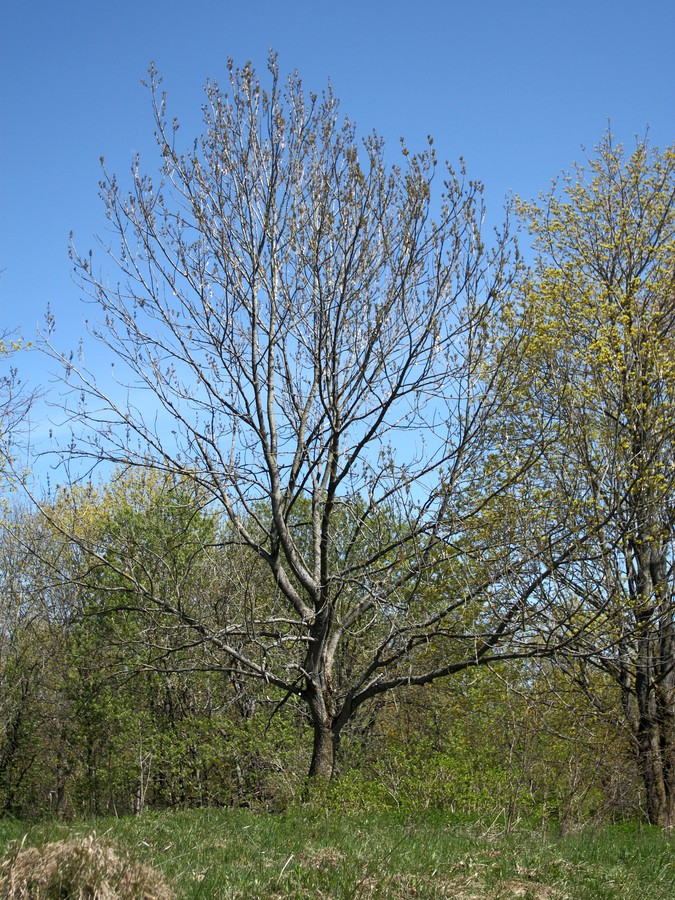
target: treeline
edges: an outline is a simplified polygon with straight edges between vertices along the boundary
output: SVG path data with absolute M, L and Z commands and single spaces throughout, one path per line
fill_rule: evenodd
M 115 382 L 88 371 L 82 354 L 56 347 L 50 331 L 40 345 L 63 370 L 60 403 L 69 434 L 59 450 L 65 472 L 87 473 L 101 463 L 110 478 L 96 487 L 82 477 L 45 500 L 10 459 L 13 427 L 21 408 L 13 375 L 5 380 L 3 455 L 33 504 L 9 510 L 2 530 L 4 727 L 0 774 L 5 808 L 20 811 L 139 810 L 149 805 L 267 802 L 337 791 L 355 801 L 573 818 L 643 812 L 652 824 L 675 825 L 675 625 L 673 610 L 675 443 L 675 153 L 639 141 L 629 154 L 606 133 L 596 151 L 535 203 L 516 202 L 500 228 L 486 236 L 481 184 L 437 160 L 433 144 L 393 165 L 377 134 L 360 139 L 331 92 L 306 94 L 297 74 L 283 81 L 273 54 L 265 85 L 250 66 L 230 69 L 229 93 L 208 85 L 202 136 L 182 150 L 154 71 L 149 79 L 160 161 L 154 178 L 135 163 L 128 192 L 104 169 L 101 188 L 111 239 L 101 249 L 115 276 L 102 273 L 97 254 L 71 252 L 80 287 L 92 303 L 91 336 L 115 363 Z M 532 244 L 527 264 L 519 249 L 514 221 Z
M 206 805 L 247 805 L 278 809 L 302 799 L 310 760 L 311 722 L 301 704 L 263 681 L 254 682 L 176 620 L 175 613 L 152 608 L 127 578 L 134 567 L 153 581 L 153 591 L 175 603 L 188 602 L 203 624 L 215 631 L 245 617 L 246 604 L 264 607 L 275 588 L 258 562 L 234 558 L 222 519 L 187 485 L 148 471 L 116 474 L 98 488 L 62 492 L 41 511 L 18 506 L 5 520 L 0 551 L 3 609 L 1 658 L 0 804 L 3 811 L 21 817 L 137 814 L 144 810 Z M 341 742 L 331 801 L 352 808 L 440 809 L 460 813 L 559 821 L 563 823 L 641 815 L 643 802 L 634 739 L 620 713 L 620 691 L 594 667 L 544 660 L 501 665 L 498 670 L 478 669 L 432 686 L 406 689 L 380 698 L 351 723 Z M 360 649 L 355 639 L 345 664 L 357 666 Z M 83 554 L 85 535 L 91 552 Z

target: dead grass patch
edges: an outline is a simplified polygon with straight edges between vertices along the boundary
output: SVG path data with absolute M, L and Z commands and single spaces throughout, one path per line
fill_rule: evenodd
M 553 900 L 562 896 L 559 891 L 550 886 L 539 883 L 516 881 L 503 881 L 499 883 L 495 892 L 488 895 L 495 900 L 506 900 L 506 898 L 523 898 L 523 900 Z
M 525 900 L 555 900 L 562 896 L 556 889 L 544 884 L 516 881 L 502 881 L 492 888 L 488 888 L 478 876 L 451 879 L 420 876 L 399 875 L 380 877 L 366 877 L 359 884 L 354 896 L 360 900 L 385 897 L 391 900 L 403 900 L 417 896 L 444 898 L 455 900 L 511 900 L 516 897 Z
M 338 849 L 329 847 L 325 847 L 315 851 L 302 854 L 299 858 L 299 862 L 307 867 L 314 868 L 330 867 L 337 865 L 346 858 L 346 854 Z
M 22 842 L 0 868 L 0 896 L 5 900 L 59 900 L 64 897 L 70 900 L 173 900 L 175 894 L 162 876 L 150 866 L 131 860 L 111 843 L 93 834 L 85 837 L 77 836 L 67 840 L 47 844 L 42 847 L 24 847 Z

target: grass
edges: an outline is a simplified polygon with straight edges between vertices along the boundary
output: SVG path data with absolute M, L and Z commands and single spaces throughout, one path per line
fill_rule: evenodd
M 658 900 L 675 897 L 675 837 L 644 825 L 609 826 L 562 836 L 540 830 L 522 829 L 507 835 L 478 822 L 464 822 L 439 814 L 407 820 L 395 814 L 350 814 L 312 809 L 295 809 L 279 815 L 259 814 L 244 810 L 200 810 L 146 815 L 137 819 L 99 820 L 83 824 L 45 823 L 28 827 L 14 820 L 0 821 L 0 847 L 3 857 L 11 854 L 14 841 L 37 845 L 94 831 L 165 874 L 184 900 L 246 898 L 454 898 L 458 900 L 520 897 L 535 900 L 546 898 L 648 898 Z

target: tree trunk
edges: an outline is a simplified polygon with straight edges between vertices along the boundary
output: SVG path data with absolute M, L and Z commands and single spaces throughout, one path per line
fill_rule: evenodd
M 652 542 L 638 557 L 637 584 L 637 601 L 643 606 L 637 616 L 637 662 L 635 684 L 638 715 L 637 720 L 637 740 L 640 770 L 645 791 L 647 816 L 650 823 L 663 827 L 672 827 L 675 823 L 675 688 L 673 666 L 673 619 L 670 593 L 667 583 L 667 562 L 664 548 L 657 548 Z
M 312 757 L 307 782 L 308 786 L 306 794 L 308 799 L 319 794 L 324 793 L 335 772 L 336 757 L 342 723 L 332 715 L 332 704 L 320 689 L 313 685 L 311 693 L 306 697 L 310 710 L 313 728 L 313 746 Z
M 659 722 L 651 717 L 644 722 L 641 715 L 638 742 L 639 761 L 642 779 L 645 791 L 647 817 L 650 823 L 663 827 L 671 827 L 675 822 L 675 796 L 672 773 L 675 760 L 671 759 L 673 747 L 669 746 Z
M 337 745 L 337 740 L 330 723 L 315 723 L 312 759 L 309 771 L 309 779 L 313 782 L 323 782 L 327 784 L 332 778 L 335 770 L 335 761 Z
M 659 718 L 660 732 L 661 762 L 663 773 L 664 792 L 666 800 L 662 823 L 669 828 L 675 826 L 675 729 L 674 725 L 675 711 L 673 692 L 669 689 L 667 706 Z
M 645 792 L 648 821 L 652 824 L 667 827 L 675 826 L 675 698 L 673 690 L 666 684 L 640 684 L 641 678 L 637 680 L 638 719 L 638 749 L 640 769 Z

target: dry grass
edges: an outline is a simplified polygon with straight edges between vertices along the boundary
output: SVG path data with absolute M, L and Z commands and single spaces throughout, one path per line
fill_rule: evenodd
M 449 879 L 420 876 L 399 876 L 379 877 L 381 878 L 367 877 L 360 882 L 354 894 L 355 900 L 368 900 L 385 897 L 395 900 L 406 900 L 417 896 L 451 900 L 512 900 L 517 897 L 526 900 L 556 900 L 562 896 L 558 891 L 547 885 L 529 882 L 511 881 L 501 881 L 489 888 L 479 879 Z
M 49 843 L 42 847 L 24 847 L 22 842 L 0 868 L 0 896 L 9 900 L 59 900 L 64 897 L 73 900 L 173 900 L 175 894 L 160 874 L 149 866 L 131 860 L 115 848 L 113 844 L 92 834 L 86 837 L 77 836 L 65 841 Z

